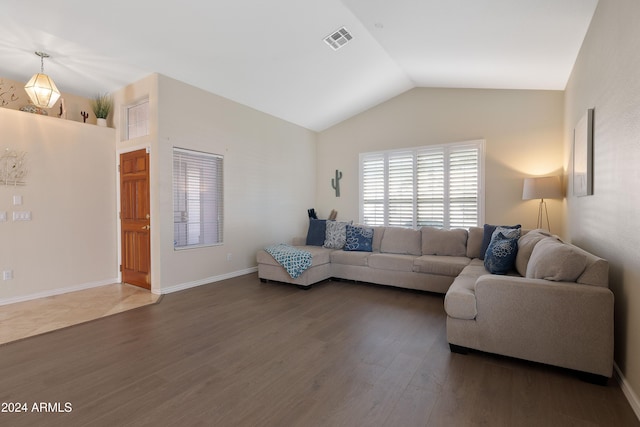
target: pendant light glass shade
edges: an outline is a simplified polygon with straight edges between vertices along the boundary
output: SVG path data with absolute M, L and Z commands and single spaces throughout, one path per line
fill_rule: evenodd
M 43 108 L 52 108 L 60 96 L 60 92 L 51 78 L 43 72 L 43 58 L 49 56 L 48 54 L 41 52 L 36 52 L 36 55 L 41 56 L 41 72 L 34 75 L 25 86 L 25 91 L 34 105 Z

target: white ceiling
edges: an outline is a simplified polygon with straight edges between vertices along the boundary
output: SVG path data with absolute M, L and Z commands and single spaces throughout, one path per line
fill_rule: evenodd
M 39 59 L 33 52 L 41 49 L 52 56 L 45 60 L 45 70 L 54 80 L 61 91 L 89 97 L 97 93 L 114 91 L 151 73 L 158 72 L 318 132 L 414 87 L 503 88 L 564 90 L 598 0 L 267 0 L 162 0 L 112 0 L 100 3 L 82 0 L 3 0 L 0 10 L 0 77 L 26 82 L 40 67 Z M 354 39 L 336 52 L 329 48 L 322 39 L 343 25 L 353 34 Z

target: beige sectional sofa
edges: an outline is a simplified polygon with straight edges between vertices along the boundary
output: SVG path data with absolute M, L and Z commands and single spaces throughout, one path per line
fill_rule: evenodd
M 467 248 L 468 230 L 441 230 L 427 227 L 417 230 L 398 227 L 373 227 L 374 231 L 372 248 L 372 252 L 347 251 L 304 245 L 305 238 L 294 239 L 293 245 L 312 253 L 312 266 L 299 277 L 292 279 L 270 254 L 263 250 L 258 251 L 257 258 L 259 278 L 265 281 L 269 280 L 295 284 L 306 289 L 315 283 L 331 278 L 344 279 L 442 293 L 446 293 L 453 281 L 471 261 Z M 479 254 L 482 236 L 477 243 Z
M 373 252 L 359 252 L 304 245 L 305 238 L 295 239 L 294 244 L 312 253 L 312 266 L 296 279 L 292 279 L 270 254 L 262 250 L 257 253 L 258 273 L 261 280 L 292 283 L 306 289 L 320 281 L 335 278 L 428 291 L 446 294 L 444 305 L 447 316 L 447 338 L 453 352 L 463 352 L 472 349 L 558 366 L 590 374 L 593 381 L 601 382 L 612 376 L 613 366 L 613 294 L 608 287 L 608 264 L 605 260 L 538 230 L 523 233 L 513 272 L 506 275 L 489 274 L 481 260 L 484 228 L 473 227 L 468 230 L 443 230 L 427 227 L 417 230 L 394 227 L 374 227 Z

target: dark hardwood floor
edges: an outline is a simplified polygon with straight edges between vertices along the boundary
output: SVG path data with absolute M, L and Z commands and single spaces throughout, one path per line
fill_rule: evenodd
M 0 401 L 7 410 L 10 403 L 27 403 L 27 413 L 0 413 L 0 425 L 7 426 L 461 426 L 636 426 L 640 424 L 614 379 L 605 387 L 583 382 L 571 371 L 475 352 L 464 355 L 450 353 L 446 340 L 443 296 L 344 282 L 325 282 L 306 292 L 289 285 L 262 282 L 253 274 L 163 296 L 161 303 L 0 346 Z M 47 402 L 49 412 L 35 412 L 32 405 Z

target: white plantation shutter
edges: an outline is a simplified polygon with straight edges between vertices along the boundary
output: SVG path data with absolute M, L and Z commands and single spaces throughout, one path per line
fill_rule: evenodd
M 385 166 L 384 155 L 380 154 L 373 154 L 364 159 L 361 164 L 361 171 L 362 182 L 361 186 L 362 198 L 362 216 L 366 224 L 377 226 L 384 225 L 385 213 Z
M 182 248 L 215 245 L 223 242 L 223 156 L 177 148 L 173 148 L 173 194 L 174 216 L 174 248 Z
M 482 220 L 482 167 L 483 141 L 468 142 L 418 148 L 411 150 L 403 150 L 361 154 L 360 159 L 361 191 L 361 222 L 370 225 L 386 225 L 418 228 L 422 226 L 429 226 L 441 228 L 466 228 L 479 225 Z
M 449 228 L 466 228 L 479 225 L 479 196 L 480 192 L 479 167 L 479 149 L 474 146 L 462 146 L 460 147 L 452 147 L 449 156 Z
M 414 193 L 415 188 L 414 181 L 414 156 L 412 152 L 402 152 L 398 153 L 391 153 L 388 157 L 388 171 L 387 175 L 388 187 L 388 206 L 387 221 L 386 225 L 406 227 L 414 227 L 414 202 L 415 198 Z
M 445 169 L 444 154 L 441 149 L 426 149 L 417 151 L 417 209 L 416 213 L 417 219 L 417 226 L 429 226 L 441 228 L 444 227 L 446 214 L 445 205 Z

